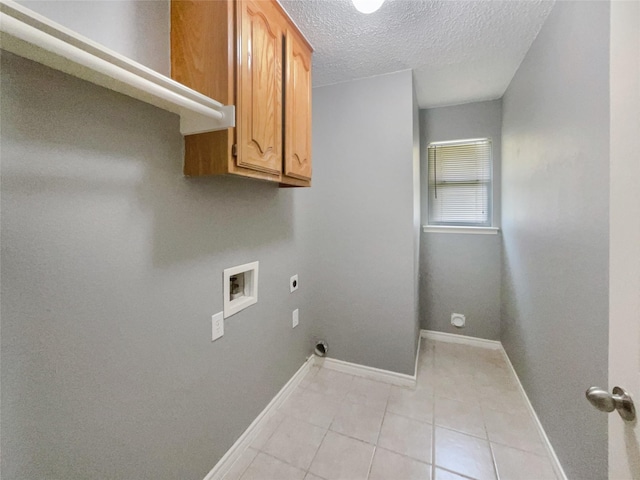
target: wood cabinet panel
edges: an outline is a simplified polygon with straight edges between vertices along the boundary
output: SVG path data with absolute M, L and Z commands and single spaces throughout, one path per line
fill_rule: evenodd
M 312 172 L 311 153 L 311 48 L 292 31 L 288 29 L 286 39 L 286 76 L 285 87 L 286 91 L 285 100 L 286 105 L 285 122 L 285 151 L 284 172 L 287 176 L 302 180 L 310 180 Z
M 238 79 L 239 93 L 237 100 L 239 134 L 237 162 L 239 166 L 280 175 L 281 171 L 282 147 L 282 28 L 271 3 L 241 0 L 240 20 L 241 54 Z
M 192 88 L 225 104 L 235 104 L 235 42 L 235 2 L 227 1 L 177 0 L 171 0 L 171 77 Z M 232 150 L 235 139 L 235 129 L 231 128 L 226 130 L 187 136 L 185 142 L 184 174 L 188 176 L 202 176 L 228 173 Z
M 172 77 L 184 84 L 223 103 L 236 105 L 236 127 L 222 131 L 186 136 L 184 175 L 195 176 L 229 174 L 277 182 L 284 186 L 310 186 L 311 173 L 311 48 L 276 0 L 171 0 L 171 53 Z
M 228 41 L 235 36 L 235 17 L 233 1 L 172 0 L 171 5 L 171 75 L 173 79 L 225 104 L 235 104 L 234 87 L 235 50 L 233 42 Z

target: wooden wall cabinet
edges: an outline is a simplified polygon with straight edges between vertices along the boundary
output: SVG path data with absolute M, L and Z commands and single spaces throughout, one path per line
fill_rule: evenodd
M 311 155 L 311 57 L 312 51 L 307 42 L 292 29 L 287 31 L 286 42 L 285 113 L 285 144 L 284 173 L 287 177 L 310 182 L 312 170 Z
M 172 78 L 223 103 L 236 105 L 236 127 L 222 131 L 186 136 L 184 174 L 191 176 L 230 174 L 277 182 L 284 186 L 311 186 L 311 47 L 275 0 L 171 0 L 171 44 Z

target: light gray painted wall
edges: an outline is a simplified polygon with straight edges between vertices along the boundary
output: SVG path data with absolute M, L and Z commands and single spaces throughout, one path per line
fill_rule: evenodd
M 186 179 L 182 174 L 183 145 L 177 116 L 3 52 L 1 75 L 1 287 L 2 478 L 6 480 L 143 479 L 202 479 L 304 361 L 310 350 L 310 327 L 307 306 L 310 291 L 304 283 L 295 294 L 288 293 L 288 277 L 299 272 L 301 280 L 310 276 L 304 269 L 299 224 L 298 191 L 269 184 L 234 178 Z M 260 260 L 259 303 L 226 320 L 224 338 L 211 343 L 211 315 L 222 310 L 222 269 L 255 260 Z M 294 331 L 291 327 L 291 311 L 300 307 L 301 323 Z
M 423 235 L 421 269 L 421 282 L 420 295 L 422 328 L 438 331 L 496 340 L 500 337 L 500 238 L 495 235 L 476 235 L 431 233 Z M 465 314 L 466 318 L 466 325 L 462 330 L 451 325 L 451 316 L 453 312 Z
M 416 329 L 414 250 L 413 185 L 414 161 L 412 75 L 410 71 L 396 73 L 313 89 L 313 141 L 314 171 L 313 188 L 301 193 L 306 248 L 309 252 L 307 270 L 314 274 L 306 280 L 312 293 L 309 307 L 315 335 L 328 339 L 330 357 L 408 374 L 414 373 Z
M 415 81 L 412 77 L 413 83 L 413 170 L 413 200 L 414 256 L 413 260 L 414 264 L 414 297 L 415 319 L 416 351 L 419 345 L 420 335 L 420 254 L 421 232 L 421 195 L 420 186 L 421 182 L 420 149 L 421 144 L 420 131 L 420 112 L 415 85 Z
M 501 145 L 502 99 L 471 103 L 446 107 L 442 107 L 420 110 L 421 129 L 424 146 L 422 153 L 422 185 L 424 189 L 428 183 L 427 170 L 426 146 L 431 142 L 457 140 L 475 138 L 491 138 L 492 142 L 493 166 L 493 222 L 494 226 L 500 226 L 501 206 Z M 427 195 L 422 195 L 422 219 L 424 225 L 428 223 Z
M 503 98 L 503 226 L 502 341 L 569 478 L 585 480 L 607 478 L 607 417 L 584 401 L 584 391 L 591 385 L 607 385 L 608 306 L 609 106 L 609 4 L 605 2 L 557 2 Z
M 438 331 L 496 340 L 500 337 L 500 286 L 501 240 L 499 235 L 481 235 L 438 233 L 423 233 L 421 246 L 420 301 L 421 322 L 422 328 Z M 430 142 L 486 137 L 492 139 L 494 163 L 494 225 L 499 226 L 500 206 L 501 123 L 502 119 L 502 100 L 500 100 L 421 110 L 422 154 L 422 222 L 428 224 L 427 194 L 427 166 L 426 145 Z M 467 323 L 465 328 L 459 329 L 451 325 L 450 319 L 453 312 L 465 314 Z
M 170 76 L 170 0 L 116 0 L 17 0 L 20 4 L 78 33 L 144 65 L 165 75 Z

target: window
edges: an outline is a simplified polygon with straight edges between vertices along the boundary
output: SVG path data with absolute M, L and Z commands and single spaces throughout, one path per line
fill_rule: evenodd
M 442 225 L 488 227 L 492 226 L 492 151 L 490 139 L 473 139 L 447 142 L 433 142 L 428 145 L 428 213 L 429 225 Z

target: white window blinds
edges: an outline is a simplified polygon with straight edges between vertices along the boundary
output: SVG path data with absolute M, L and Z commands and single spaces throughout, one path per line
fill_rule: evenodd
M 429 225 L 491 226 L 492 180 L 492 158 L 491 141 L 487 138 L 461 141 L 432 143 L 428 145 L 428 197 Z

